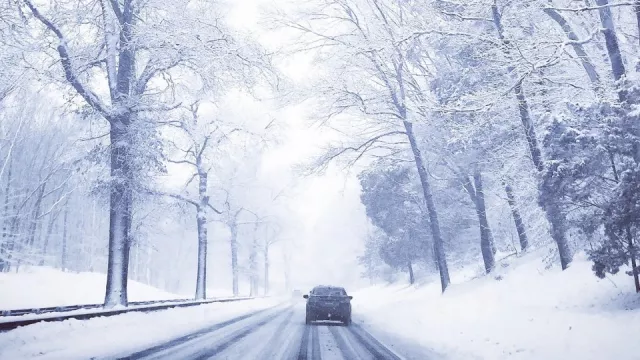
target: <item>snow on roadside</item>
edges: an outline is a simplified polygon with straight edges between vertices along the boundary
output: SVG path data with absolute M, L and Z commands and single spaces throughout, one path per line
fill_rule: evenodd
M 232 302 L 211 304 L 187 308 L 181 308 L 149 313 L 131 313 L 109 317 L 96 318 L 88 320 L 68 320 L 60 322 L 40 323 L 20 328 L 4 333 L 0 333 L 0 360 L 28 359 L 67 360 L 112 357 L 145 349 L 212 325 L 250 312 L 268 308 L 281 303 L 281 299 L 271 298 Z
M 70 272 L 65 272 L 49 267 L 30 267 L 22 270 L 18 273 L 0 273 L 0 310 L 84 304 L 98 304 L 103 302 L 106 280 L 106 274 L 87 272 L 76 273 Z M 129 301 L 163 300 L 188 298 L 190 294 L 176 295 L 129 279 L 128 291 Z
M 635 294 L 632 279 L 624 273 L 602 280 L 597 279 L 590 270 L 591 264 L 582 256 L 578 256 L 570 268 L 563 272 L 558 269 L 545 270 L 538 251 L 515 260 L 507 267 L 500 267 L 493 276 L 480 278 L 451 286 L 444 295 L 440 294 L 439 283 L 434 283 L 418 288 L 398 285 L 372 287 L 354 293 L 354 319 L 373 331 L 379 329 L 388 334 L 404 337 L 455 359 L 525 360 L 542 359 L 597 359 L 640 360 L 640 342 L 634 341 L 632 334 L 640 333 L 640 297 Z M 495 280 L 498 274 L 502 280 Z

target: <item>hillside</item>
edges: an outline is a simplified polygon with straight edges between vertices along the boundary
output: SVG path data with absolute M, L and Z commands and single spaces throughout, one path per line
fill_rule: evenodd
M 49 267 L 31 267 L 22 270 L 18 273 L 0 273 L 0 309 L 11 309 L 37 307 L 43 307 L 82 304 L 103 303 L 104 295 L 106 280 L 106 274 L 87 272 L 76 273 L 70 272 L 63 272 L 57 269 Z M 136 301 L 174 299 L 190 297 L 186 294 L 173 294 L 129 279 L 128 295 L 130 301 Z
M 501 263 L 493 276 L 466 280 L 452 286 L 442 296 L 437 282 L 421 287 L 409 287 L 405 285 L 374 286 L 354 293 L 354 317 L 360 318 L 365 326 L 374 329 L 384 329 L 389 334 L 405 336 L 452 359 L 620 359 L 640 359 L 640 343 L 632 339 L 632 334 L 640 333 L 640 297 L 634 291 L 632 278 L 623 273 L 601 280 L 597 279 L 590 270 L 591 263 L 579 255 L 569 269 L 563 272 L 556 268 L 548 270 L 540 259 L 544 249 L 520 258 L 512 257 Z

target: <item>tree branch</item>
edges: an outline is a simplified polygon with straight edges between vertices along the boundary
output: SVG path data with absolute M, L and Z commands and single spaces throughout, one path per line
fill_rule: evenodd
M 111 121 L 110 113 L 106 106 L 100 100 L 97 95 L 87 88 L 82 84 L 72 65 L 68 47 L 66 39 L 59 28 L 40 13 L 38 9 L 34 6 L 30 0 L 23 0 L 35 18 L 47 27 L 47 29 L 55 34 L 59 41 L 57 48 L 60 60 L 62 64 L 66 80 L 67 80 L 81 97 L 93 108 L 99 112 L 109 121 Z
M 120 10 L 120 5 L 118 1 L 119 0 L 110 0 L 111 6 L 113 10 L 115 15 L 120 23 L 124 22 L 123 21 L 123 16 L 121 8 Z

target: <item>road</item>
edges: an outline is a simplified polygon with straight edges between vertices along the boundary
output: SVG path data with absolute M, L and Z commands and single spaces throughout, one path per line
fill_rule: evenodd
M 400 355 L 394 347 L 382 343 L 362 327 L 354 313 L 354 323 L 348 327 L 336 323 L 322 322 L 309 325 L 304 324 L 304 304 L 287 304 L 253 313 L 218 324 L 189 335 L 119 358 L 129 360 L 186 359 L 200 360 L 211 359 L 248 359 L 327 360 L 388 359 L 392 360 L 407 359 L 418 359 L 427 360 L 436 359 L 428 350 L 402 343 L 404 353 Z

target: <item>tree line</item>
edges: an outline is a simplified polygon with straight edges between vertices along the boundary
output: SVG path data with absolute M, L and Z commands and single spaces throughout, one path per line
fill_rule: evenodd
M 256 176 L 260 157 L 279 129 L 266 114 L 255 114 L 235 101 L 260 102 L 258 93 L 268 93 L 279 76 L 272 65 L 270 55 L 254 40 L 228 26 L 221 6 L 207 2 L 178 1 L 94 0 L 76 2 L 19 0 L 0 3 L 0 214 L 0 272 L 19 271 L 22 265 L 48 265 L 72 271 L 104 271 L 107 275 L 104 306 L 127 305 L 127 282 L 130 277 L 149 283 L 171 282 L 166 257 L 158 258 L 157 247 L 176 248 L 170 241 L 156 240 L 166 213 L 190 216 L 197 231 L 196 299 L 206 298 L 208 228 L 212 223 L 229 232 L 234 296 L 239 295 L 239 275 L 250 277 L 251 295 L 257 295 L 260 287 L 268 293 L 269 248 L 279 240 L 278 218 L 271 213 L 276 199 L 263 197 Z M 163 178 L 187 174 L 179 186 L 165 186 Z M 262 196 L 261 202 L 252 202 L 249 195 Z
M 486 274 L 495 270 L 497 251 L 523 251 L 544 245 L 549 238 L 555 245 L 555 256 L 562 269 L 569 268 L 577 251 L 586 251 L 598 277 L 617 273 L 625 264 L 640 293 L 638 258 L 638 144 L 638 53 L 640 42 L 639 1 L 588 0 L 579 2 L 564 0 L 481 0 L 463 1 L 321 0 L 274 13 L 273 19 L 297 35 L 292 51 L 311 54 L 324 69 L 304 91 L 322 100 L 317 105 L 325 111 L 320 123 L 348 134 L 335 142 L 313 166 L 321 169 L 334 159 L 346 167 L 361 166 L 362 201 L 373 226 L 361 263 L 371 271 L 374 258 L 409 272 L 413 281 L 413 260 L 420 258 L 439 273 L 442 292 L 450 285 L 450 262 L 481 257 Z M 509 230 L 503 221 L 498 229 L 517 234 L 517 243 L 495 235 L 495 222 L 506 212 L 511 215 Z

